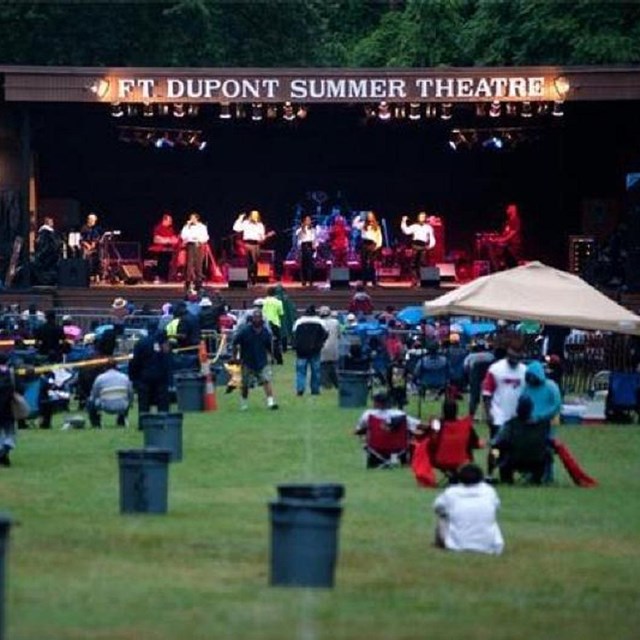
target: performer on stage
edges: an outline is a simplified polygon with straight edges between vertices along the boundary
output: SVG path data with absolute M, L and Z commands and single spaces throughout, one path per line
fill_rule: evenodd
M 506 220 L 502 231 L 496 236 L 490 240 L 489 253 L 492 269 L 494 271 L 516 267 L 521 256 L 521 223 L 517 205 L 513 203 L 507 205 L 506 212 Z
M 203 281 L 203 262 L 205 250 L 204 248 L 209 240 L 209 236 L 207 228 L 200 220 L 200 215 L 193 211 L 189 216 L 181 231 L 180 237 L 186 248 L 186 254 L 185 290 L 189 292 L 192 283 L 197 291 L 201 288 Z
M 45 216 L 42 224 L 38 231 L 35 243 L 35 249 L 32 267 L 32 275 L 37 283 L 43 285 L 52 285 L 56 283 L 58 263 L 62 255 L 63 241 L 55 230 L 53 217 Z
M 420 282 L 420 268 L 426 265 L 428 253 L 437 244 L 433 227 L 427 223 L 427 213 L 423 211 L 418 213 L 416 222 L 411 225 L 407 224 L 408 216 L 403 216 L 401 222 L 401 229 L 404 234 L 412 237 L 411 245 L 414 253 L 412 267 L 414 274 L 414 284 Z
M 180 241 L 180 238 L 174 229 L 172 216 L 169 212 L 165 212 L 162 217 L 161 221 L 154 227 L 153 234 L 153 243 L 149 250 L 157 255 L 157 278 L 168 282 L 170 265 L 173 255 Z
M 350 232 L 348 228 L 344 217 L 338 214 L 334 218 L 329 231 L 329 241 L 331 249 L 332 259 L 333 266 L 346 267 L 347 265 L 349 246 Z
M 102 231 L 98 225 L 98 216 L 94 213 L 89 213 L 86 219 L 85 225 L 82 226 L 80 232 L 82 255 L 85 259 L 89 261 L 89 268 L 91 280 L 95 282 L 99 280 L 100 275 L 99 244 L 102 235 Z
M 300 272 L 301 282 L 303 286 L 311 286 L 313 282 L 314 270 L 314 252 L 317 246 L 316 236 L 316 232 L 313 226 L 311 216 L 307 214 L 302 217 L 301 225 L 295 232 L 296 237 L 300 252 Z
M 355 228 L 360 230 L 361 236 L 361 247 L 360 251 L 362 278 L 363 284 L 369 283 L 376 284 L 375 262 L 376 255 L 382 244 L 382 233 L 381 228 L 373 211 L 368 211 L 363 221 L 359 215 L 354 219 L 352 225 Z
M 242 240 L 246 254 L 248 271 L 249 282 L 254 285 L 257 284 L 258 272 L 258 265 L 261 245 L 267 237 L 264 225 L 261 221 L 260 213 L 256 210 L 252 210 L 248 215 L 241 213 L 234 223 L 233 227 L 233 231 L 242 234 Z

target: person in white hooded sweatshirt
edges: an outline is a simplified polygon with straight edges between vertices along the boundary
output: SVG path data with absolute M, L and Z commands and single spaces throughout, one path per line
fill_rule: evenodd
M 482 470 L 475 463 L 462 466 L 458 473 L 459 483 L 450 486 L 436 498 L 433 507 L 438 519 L 436 527 L 435 542 L 436 546 L 452 551 L 470 551 L 496 555 L 502 553 L 504 546 L 504 540 L 497 519 L 497 512 L 501 503 L 495 489 L 483 480 Z

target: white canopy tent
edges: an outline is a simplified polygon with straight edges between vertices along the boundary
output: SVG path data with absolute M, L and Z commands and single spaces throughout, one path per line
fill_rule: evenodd
M 495 319 L 518 320 L 533 320 L 541 323 L 581 329 L 609 331 L 625 334 L 640 335 L 640 317 L 615 302 L 575 275 L 549 267 L 539 262 L 532 262 L 526 265 L 479 278 L 424 304 L 425 315 L 468 315 Z

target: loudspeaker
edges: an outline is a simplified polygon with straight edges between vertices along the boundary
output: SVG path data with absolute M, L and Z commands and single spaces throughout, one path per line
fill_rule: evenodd
M 228 288 L 247 288 L 248 280 L 248 269 L 245 267 L 229 267 L 228 272 Z
M 330 273 L 330 288 L 348 288 L 349 284 L 350 276 L 349 268 L 345 267 L 332 267 Z
M 135 284 L 141 282 L 143 279 L 143 274 L 138 264 L 132 263 L 134 264 L 124 264 L 120 265 L 119 270 L 119 277 L 127 284 Z
M 58 285 L 62 287 L 89 287 L 89 265 L 87 260 L 80 258 L 68 258 L 60 261 L 58 267 Z
M 456 278 L 456 271 L 454 263 L 439 263 L 435 265 L 438 269 L 440 274 L 440 280 L 443 282 L 455 282 Z
M 420 283 L 421 287 L 439 287 L 440 283 L 440 271 L 438 267 L 420 267 Z

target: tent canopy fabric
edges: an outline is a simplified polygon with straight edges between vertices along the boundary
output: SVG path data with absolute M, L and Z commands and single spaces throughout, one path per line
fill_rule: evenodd
M 609 331 L 627 334 L 640 335 L 640 317 L 616 303 L 575 275 L 549 267 L 539 262 L 532 262 L 523 266 L 479 278 L 424 304 L 425 315 L 470 315 L 486 318 L 521 321 L 526 320 L 581 329 Z

